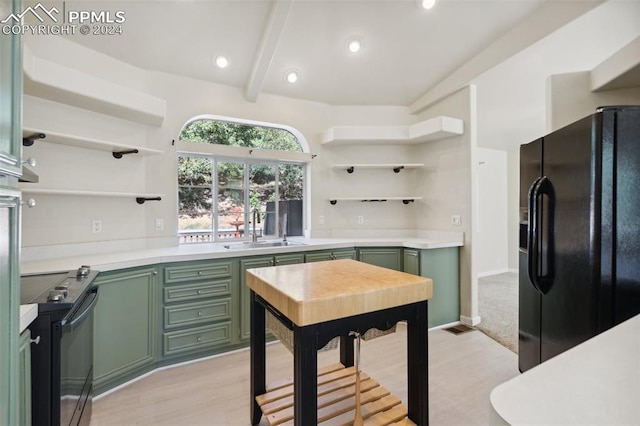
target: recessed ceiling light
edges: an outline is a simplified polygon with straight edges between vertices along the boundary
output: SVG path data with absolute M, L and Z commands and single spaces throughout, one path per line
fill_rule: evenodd
M 285 80 L 290 83 L 292 83 L 292 84 L 297 82 L 299 78 L 299 74 L 298 71 L 294 70 L 290 70 L 285 73 Z
M 215 62 L 218 67 L 221 68 L 226 68 L 229 64 L 229 60 L 226 56 L 220 55 L 215 58 Z
M 362 41 L 358 38 L 350 38 L 347 42 L 346 46 L 348 51 L 352 53 L 356 53 L 360 51 L 362 47 Z
M 425 9 L 430 9 L 434 7 L 436 2 L 436 0 L 421 0 L 421 6 Z

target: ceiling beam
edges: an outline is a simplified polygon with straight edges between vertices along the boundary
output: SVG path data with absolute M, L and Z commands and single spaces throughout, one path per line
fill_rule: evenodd
M 245 98 L 250 102 L 256 101 L 268 72 L 275 53 L 294 0 L 273 0 L 269 16 L 261 39 L 261 43 L 255 57 L 253 67 L 245 89 Z
M 516 26 L 483 51 L 474 57 L 420 97 L 410 107 L 411 113 L 416 114 L 467 85 L 474 78 L 528 47 L 567 24 L 578 17 L 604 2 L 604 0 L 562 1 L 555 1 L 551 0 L 544 3 L 522 22 Z

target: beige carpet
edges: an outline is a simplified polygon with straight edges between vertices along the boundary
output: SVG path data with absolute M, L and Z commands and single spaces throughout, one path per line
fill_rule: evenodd
M 477 328 L 487 335 L 513 352 L 518 354 L 518 273 L 503 273 L 478 279 L 479 314 L 482 320 Z

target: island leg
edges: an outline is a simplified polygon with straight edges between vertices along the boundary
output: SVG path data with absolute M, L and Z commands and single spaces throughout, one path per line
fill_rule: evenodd
M 416 311 L 412 318 L 407 320 L 407 363 L 408 385 L 408 417 L 415 423 L 420 426 L 427 426 L 429 422 L 428 389 L 428 336 L 427 313 L 427 301 L 415 303 Z
M 251 290 L 250 293 L 250 360 L 251 414 L 251 425 L 258 425 L 262 416 L 262 411 L 256 400 L 256 396 L 263 395 L 266 391 L 266 373 L 265 310 L 263 306 L 257 302 L 255 292 Z
M 340 348 L 340 362 L 346 367 L 350 367 L 354 366 L 354 337 L 347 335 L 345 336 L 340 336 L 340 340 L 339 344 Z
M 294 327 L 294 422 L 295 426 L 307 426 L 317 424 L 317 339 L 314 331 L 315 325 L 303 327 Z

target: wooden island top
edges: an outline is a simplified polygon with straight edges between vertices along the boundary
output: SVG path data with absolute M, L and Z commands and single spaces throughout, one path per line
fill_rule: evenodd
M 247 286 L 298 326 L 304 326 L 427 300 L 431 298 L 433 293 L 433 284 L 431 279 L 372 265 L 348 259 L 260 268 L 254 268 L 247 271 Z

